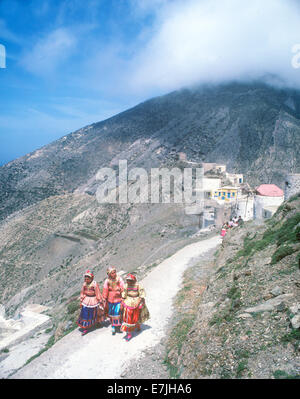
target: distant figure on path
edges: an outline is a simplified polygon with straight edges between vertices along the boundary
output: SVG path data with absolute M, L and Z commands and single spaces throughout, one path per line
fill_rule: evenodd
M 122 297 L 121 295 L 124 288 L 124 282 L 122 278 L 117 276 L 116 267 L 109 267 L 107 271 L 108 278 L 105 280 L 103 290 L 103 298 L 107 301 L 108 309 L 106 309 L 111 322 L 112 330 L 112 334 L 115 335 L 116 331 L 116 327 L 120 332 L 121 322 L 121 307 Z
M 244 223 L 243 218 L 242 220 L 241 216 L 239 216 L 238 221 L 238 226 L 242 226 Z
M 89 270 L 87 270 L 84 276 L 84 282 L 81 290 L 80 297 L 80 302 L 81 310 L 79 318 L 77 322 L 78 326 L 83 329 L 82 335 L 86 334 L 90 328 L 103 321 L 105 317 L 104 314 L 104 308 L 105 304 L 98 283 L 94 279 L 93 273 Z
M 147 307 L 145 303 L 145 293 L 144 289 L 140 283 L 138 283 L 136 277 L 132 274 L 128 274 L 126 278 L 126 282 L 122 296 L 123 300 L 122 304 L 123 312 L 123 321 L 121 329 L 127 333 L 125 338 L 128 342 L 132 337 L 132 332 L 136 329 L 140 332 L 140 324 L 151 318 Z
M 224 224 L 221 230 L 221 237 L 224 238 L 226 234 L 227 230 L 226 228 L 226 224 Z

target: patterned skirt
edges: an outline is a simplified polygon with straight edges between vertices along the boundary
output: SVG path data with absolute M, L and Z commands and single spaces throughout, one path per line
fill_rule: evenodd
M 102 307 L 98 304 L 99 305 L 91 306 L 82 305 L 81 311 L 77 323 L 79 327 L 86 329 L 88 329 L 94 326 L 94 325 L 103 321 L 105 317 L 104 316 L 104 311 Z
M 121 326 L 121 302 L 113 303 L 108 302 L 108 317 L 110 318 L 111 324 L 113 327 L 117 327 Z
M 127 305 L 123 302 L 123 321 L 122 325 L 121 330 L 127 332 L 131 332 L 135 330 L 136 328 L 140 328 L 140 324 L 144 322 L 150 318 L 150 315 L 147 307 L 145 303 L 144 303 L 142 307 L 138 306 L 134 307 L 131 307 Z

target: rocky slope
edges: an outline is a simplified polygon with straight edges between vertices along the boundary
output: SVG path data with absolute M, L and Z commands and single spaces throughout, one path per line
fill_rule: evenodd
M 99 204 L 94 196 L 97 186 L 95 176 L 99 168 L 109 166 L 117 169 L 119 159 L 127 159 L 129 168 L 140 167 L 149 168 L 167 166 L 183 166 L 178 160 L 178 152 L 185 152 L 189 160 L 226 163 L 231 171 L 240 171 L 251 184 L 270 181 L 282 186 L 284 174 L 288 171 L 296 172 L 299 165 L 300 97 L 298 92 L 276 90 L 261 84 L 250 85 L 232 84 L 224 86 L 180 91 L 148 101 L 105 121 L 85 127 L 0 168 L 0 303 L 4 304 L 8 315 L 16 315 L 27 303 L 38 303 L 48 306 L 54 320 L 55 340 L 74 327 L 78 308 L 78 295 L 82 282 L 82 275 L 87 268 L 92 268 L 99 283 L 104 279 L 107 266 L 112 264 L 124 272 L 134 271 L 142 277 L 157 264 L 183 246 L 198 239 L 194 235 L 198 229 L 198 217 L 185 215 L 183 206 L 179 204 Z M 237 262 L 221 264 L 227 256 L 225 249 L 218 261 L 227 273 Z M 288 245 L 287 251 L 292 251 L 296 242 Z M 171 359 L 170 363 L 176 368 L 176 361 Z M 218 375 L 219 371 L 212 370 L 212 375 Z M 236 281 L 242 281 L 244 277 L 239 276 Z M 258 279 L 257 290 L 262 284 Z M 234 250 L 229 257 L 235 258 Z M 187 327 L 193 321 L 188 320 Z M 290 257 L 297 256 L 291 252 Z
M 166 347 L 166 363 L 173 378 L 300 378 L 300 272 L 299 268 L 300 250 L 300 194 L 282 205 L 273 218 L 264 223 L 247 222 L 244 227 L 234 228 L 226 236 L 221 247 L 209 265 L 202 263 L 187 271 L 183 287 L 177 299 L 175 316 Z
M 147 169 L 164 165 L 172 165 L 180 152 L 185 152 L 189 160 L 226 163 L 230 171 L 237 171 L 245 174 L 247 181 L 251 184 L 266 183 L 270 182 L 282 185 L 285 173 L 289 171 L 295 172 L 299 169 L 300 93 L 287 90 L 277 90 L 259 83 L 254 84 L 232 84 L 215 87 L 205 87 L 177 91 L 164 96 L 153 98 L 107 120 L 89 125 L 8 164 L 0 168 L 0 220 L 16 211 L 51 196 L 75 191 L 95 193 L 95 174 L 101 167 L 116 166 L 119 159 L 127 159 L 129 168 L 137 166 Z

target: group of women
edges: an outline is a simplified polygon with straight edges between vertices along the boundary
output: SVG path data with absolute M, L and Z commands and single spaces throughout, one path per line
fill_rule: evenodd
M 108 317 L 111 323 L 112 333 L 114 336 L 117 331 L 126 333 L 125 339 L 129 341 L 132 337 L 133 330 L 140 330 L 140 325 L 150 317 L 145 301 L 145 292 L 142 286 L 133 274 L 127 274 L 125 284 L 121 277 L 117 275 L 116 268 L 110 267 L 107 271 L 107 277 L 104 283 L 102 294 L 98 284 L 94 279 L 93 273 L 89 270 L 84 274 L 84 281 L 80 295 L 80 303 L 81 309 L 77 325 L 82 328 L 82 335 L 85 335 L 91 327 L 98 325 Z
M 240 217 L 242 216 L 236 217 L 231 218 L 229 222 L 224 223 L 221 230 L 221 237 L 224 238 L 228 230 L 234 227 L 236 227 L 240 226 L 244 223 L 242 218 Z

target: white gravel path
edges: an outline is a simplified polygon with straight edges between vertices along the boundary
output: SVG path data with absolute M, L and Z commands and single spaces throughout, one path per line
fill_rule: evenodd
M 78 329 L 64 337 L 48 350 L 10 377 L 20 379 L 105 379 L 120 378 L 127 365 L 134 359 L 139 357 L 142 351 L 157 344 L 164 336 L 169 318 L 172 314 L 172 302 L 181 285 L 183 272 L 196 261 L 197 257 L 209 250 L 218 246 L 221 242 L 221 237 L 217 236 L 188 245 L 183 248 L 157 266 L 142 282 L 146 291 L 146 301 L 152 318 L 142 326 L 142 330 L 139 334 L 135 333 L 130 343 L 124 340 L 124 334 L 111 335 L 111 329 L 106 327 L 92 331 L 83 337 Z

